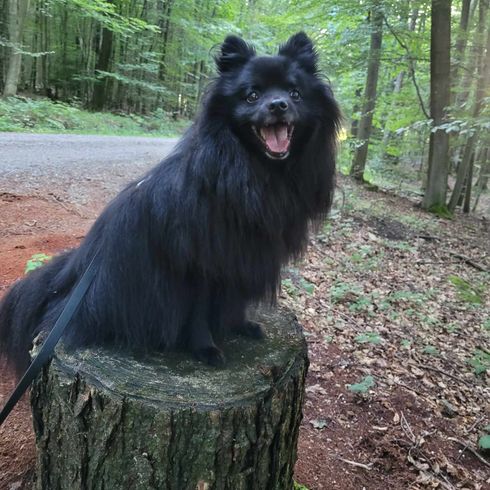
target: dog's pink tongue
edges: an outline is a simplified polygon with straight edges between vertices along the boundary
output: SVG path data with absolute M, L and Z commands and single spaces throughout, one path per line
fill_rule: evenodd
M 261 128 L 261 133 L 266 143 L 268 148 L 272 151 L 276 153 L 284 153 L 289 149 L 288 129 L 286 124 L 278 124 L 271 126 Z

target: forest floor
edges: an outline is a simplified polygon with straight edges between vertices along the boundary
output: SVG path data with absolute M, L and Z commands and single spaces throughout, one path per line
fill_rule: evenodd
M 490 489 L 490 458 L 477 450 L 478 438 L 489 428 L 490 324 L 489 272 L 490 268 L 490 225 L 489 218 L 472 216 L 443 220 L 419 211 L 412 200 L 381 192 L 369 192 L 342 177 L 333 213 L 311 241 L 306 257 L 285 272 L 281 302 L 293 308 L 304 326 L 309 345 L 310 360 L 305 411 L 300 437 L 296 481 L 310 489 L 370 490 L 415 488 Z M 66 201 L 50 183 L 43 193 L 38 184 L 36 195 L 0 192 L 0 296 L 24 270 L 26 262 L 36 253 L 53 254 L 78 243 L 115 189 L 94 191 L 82 207 Z M 28 403 L 25 399 L 0 430 L 0 490 L 31 489 L 35 450 Z M 13 380 L 5 373 L 0 373 L 0 404 L 13 387 Z

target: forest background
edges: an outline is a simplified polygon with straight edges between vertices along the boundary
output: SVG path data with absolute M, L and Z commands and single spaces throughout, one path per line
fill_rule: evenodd
M 196 111 L 205 86 L 214 75 L 213 55 L 224 37 L 233 32 L 254 43 L 260 53 L 271 53 L 294 32 L 304 30 L 314 39 L 320 55 L 322 73 L 329 78 L 346 117 L 340 169 L 364 182 L 422 196 L 424 207 L 447 217 L 460 205 L 466 212 L 476 210 L 490 174 L 488 88 L 490 65 L 488 0 L 412 0 L 404 2 L 381 0 L 306 0 L 256 0 L 252 1 L 168 0 L 0 0 L 0 91 L 6 98 L 0 100 L 0 131 L 89 131 L 119 133 L 171 134 L 185 126 Z M 103 117 L 83 111 L 109 111 Z

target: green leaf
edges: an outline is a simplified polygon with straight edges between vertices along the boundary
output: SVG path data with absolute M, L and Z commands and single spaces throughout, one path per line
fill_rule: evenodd
M 293 490 L 310 490 L 305 486 L 300 484 L 295 481 L 294 484 Z
M 431 345 L 427 345 L 423 350 L 424 353 L 431 355 L 438 355 L 439 353 L 438 349 L 435 347 Z
M 485 373 L 490 367 L 490 354 L 482 350 L 476 349 L 473 354 L 473 357 L 467 361 L 473 368 L 475 375 L 479 375 Z
M 297 295 L 298 291 L 297 287 L 293 284 L 292 280 L 288 278 L 281 281 L 282 286 L 287 293 L 291 296 L 293 296 L 293 297 Z
M 382 339 L 378 333 L 374 332 L 366 332 L 361 334 L 360 334 L 355 337 L 355 341 L 359 343 L 365 343 L 380 344 L 382 341 Z
M 347 385 L 347 388 L 351 391 L 355 393 L 366 393 L 375 384 L 373 376 L 369 375 L 364 378 L 360 383 L 352 384 Z
M 307 294 L 311 295 L 314 293 L 315 285 L 311 283 L 303 278 L 300 281 L 300 283 L 301 287 L 305 290 Z
M 52 256 L 41 253 L 37 254 L 35 254 L 27 261 L 25 269 L 25 274 L 26 274 L 40 267 L 50 260 L 51 260 Z
M 490 435 L 484 435 L 482 436 L 481 436 L 478 443 L 479 447 L 483 450 L 490 450 Z

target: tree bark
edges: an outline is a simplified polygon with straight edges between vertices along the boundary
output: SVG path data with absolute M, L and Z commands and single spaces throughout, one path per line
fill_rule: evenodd
M 446 121 L 446 110 L 450 102 L 450 54 L 451 0 L 432 0 L 431 23 L 431 81 L 430 85 L 431 97 L 430 109 L 433 122 L 433 129 L 430 134 L 428 175 L 427 184 L 423 200 L 422 207 L 428 210 L 437 210 L 445 207 L 449 166 L 448 161 L 449 140 L 448 133 L 443 129 L 436 129 Z
M 373 114 L 375 109 L 377 87 L 382 41 L 383 14 L 380 7 L 377 3 L 371 14 L 372 31 L 370 45 L 369 57 L 365 89 L 364 98 L 364 106 L 362 115 L 359 123 L 357 135 L 359 143 L 356 149 L 350 173 L 356 180 L 363 181 L 368 152 L 369 140 L 371 135 Z
M 284 311 L 260 312 L 259 319 L 265 327 L 267 338 L 261 341 L 242 338 L 228 339 L 223 346 L 229 363 L 221 370 L 202 365 L 184 353 L 153 355 L 143 360 L 97 348 L 67 353 L 59 346 L 56 356 L 33 386 L 31 397 L 38 452 L 37 488 L 53 490 L 104 489 L 215 490 L 292 489 L 296 449 L 304 395 L 304 383 L 308 364 L 306 342 L 294 316 Z
M 109 29 L 103 26 L 101 35 L 102 37 L 99 54 L 95 68 L 96 74 L 99 72 L 105 72 L 109 71 L 110 62 L 111 60 L 113 40 L 113 32 Z M 92 103 L 91 105 L 93 110 L 103 110 L 106 100 L 107 87 L 108 81 L 104 75 L 95 83 L 93 92 Z
M 10 52 L 8 62 L 5 82 L 3 96 L 12 96 L 17 94 L 18 86 L 20 78 L 22 55 L 17 48 L 21 45 L 22 41 L 24 20 L 29 6 L 29 0 L 8 0 L 8 14 L 7 19 L 9 40 L 14 46 L 10 48 Z
M 480 39 L 484 39 L 486 34 L 486 41 L 481 43 L 481 48 L 477 63 L 477 84 L 472 112 L 472 117 L 476 118 L 479 116 L 483 106 L 486 93 L 485 86 L 490 76 L 490 29 L 485 32 L 480 32 Z M 464 150 L 462 160 L 459 164 L 455 184 L 448 207 L 451 212 L 455 210 L 463 189 L 464 181 L 468 176 L 472 158 L 479 135 L 476 130 L 467 140 Z M 485 26 L 486 22 L 489 0 L 480 0 L 480 16 L 479 25 Z
M 455 88 L 458 80 L 458 74 L 460 66 L 464 58 L 464 54 L 467 43 L 467 34 L 470 16 L 470 10 L 471 0 L 462 0 L 462 7 L 459 27 L 454 54 L 454 63 L 452 67 L 451 80 Z
M 472 213 L 476 211 L 481 195 L 483 191 L 487 187 L 490 176 L 490 152 L 488 148 L 484 148 L 479 155 L 480 170 L 478 179 L 476 185 L 475 198 L 472 210 Z

